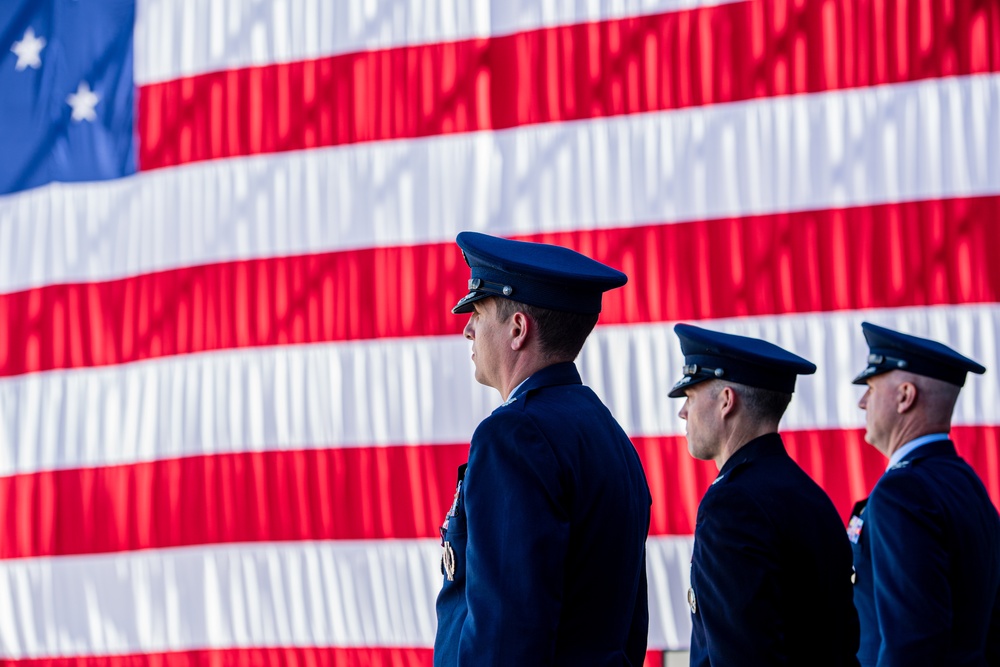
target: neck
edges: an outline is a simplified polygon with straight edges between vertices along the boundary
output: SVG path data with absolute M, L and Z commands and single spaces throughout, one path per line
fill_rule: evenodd
M 516 356 L 507 374 L 501 382 L 501 386 L 497 388 L 504 402 L 508 400 L 511 394 L 521 383 L 539 370 L 558 362 L 535 353 L 526 352 Z
M 917 438 L 927 435 L 950 432 L 950 424 L 931 423 L 922 421 L 921 422 L 913 421 L 904 422 L 891 434 L 886 447 L 882 452 L 886 458 L 891 458 L 894 453 L 903 446 Z
M 727 430 L 726 436 L 718 456 L 714 459 L 719 471 L 733 455 L 748 443 L 761 436 L 777 432 L 777 424 L 763 423 L 744 423 L 744 420 L 740 420 Z

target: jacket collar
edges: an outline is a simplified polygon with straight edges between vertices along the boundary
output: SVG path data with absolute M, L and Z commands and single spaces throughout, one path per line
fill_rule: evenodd
M 748 442 L 735 452 L 725 463 L 719 473 L 720 478 L 736 467 L 751 460 L 786 453 L 779 433 L 769 433 L 758 437 Z
M 533 390 L 549 386 L 577 384 L 582 384 L 582 380 L 574 362 L 563 362 L 548 366 L 535 372 L 526 380 L 519 385 L 503 405 L 509 404 Z
M 947 455 L 953 456 L 957 455 L 954 445 L 950 440 L 937 440 L 917 447 L 902 458 L 899 463 L 913 461 L 927 457 Z

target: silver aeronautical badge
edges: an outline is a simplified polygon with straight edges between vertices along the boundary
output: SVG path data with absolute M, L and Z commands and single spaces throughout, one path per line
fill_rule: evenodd
M 445 541 L 443 547 L 443 565 L 445 572 L 448 581 L 454 581 L 456 569 L 456 562 L 455 553 L 449 541 Z
M 695 594 L 693 590 L 693 587 L 689 587 L 687 594 L 687 600 L 693 615 L 697 612 L 697 607 Z

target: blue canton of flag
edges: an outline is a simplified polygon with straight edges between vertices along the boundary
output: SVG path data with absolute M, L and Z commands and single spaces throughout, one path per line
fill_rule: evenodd
M 85 181 L 117 178 L 136 172 L 135 97 L 132 38 L 135 15 L 135 0 L 55 0 L 47 3 L 34 0 L 5 0 L 0 6 L 0 143 L 4 152 L 0 164 L 0 195 L 57 181 Z

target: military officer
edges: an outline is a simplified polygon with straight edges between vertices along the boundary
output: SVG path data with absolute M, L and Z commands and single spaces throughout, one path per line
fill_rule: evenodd
M 889 459 L 887 469 L 866 500 L 855 505 L 848 533 L 853 546 L 856 575 L 854 598 L 861 622 L 860 663 L 865 666 L 971 666 L 1000 665 L 1000 518 L 979 477 L 957 453 L 949 437 L 952 413 L 968 372 L 983 374 L 985 367 L 941 344 L 864 322 L 861 326 L 870 350 L 867 367 L 853 382 L 868 386 L 858 405 L 866 414 L 866 441 Z
M 685 358 L 683 376 L 668 395 L 686 398 L 678 416 L 685 420 L 688 449 L 694 458 L 714 461 L 720 472 L 701 500 L 697 514 L 688 596 L 692 617 L 691 662 L 693 666 L 785 665 L 808 666 L 857 665 L 858 621 L 852 602 L 850 545 L 844 534 L 844 525 L 827 494 L 788 456 L 776 429 L 794 391 L 797 375 L 816 372 L 814 364 L 769 342 L 680 324 L 674 326 Z
M 470 316 L 463 335 L 470 340 L 476 380 L 498 391 L 503 402 L 473 433 L 468 464 L 460 469 L 456 494 L 442 529 L 444 583 L 437 601 L 438 627 L 434 652 L 434 667 L 563 665 L 567 666 L 640 665 L 644 662 L 648 621 L 645 558 L 651 498 L 640 460 L 630 440 L 593 391 L 583 385 L 574 361 L 598 318 L 604 292 L 626 284 L 626 275 L 569 249 L 463 232 L 456 239 L 471 270 L 469 292 L 452 311 Z

